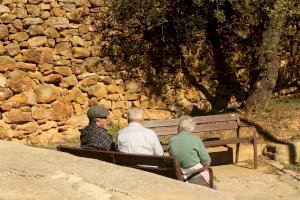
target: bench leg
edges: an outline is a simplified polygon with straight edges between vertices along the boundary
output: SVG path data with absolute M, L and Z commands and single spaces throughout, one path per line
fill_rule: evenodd
M 256 135 L 254 135 L 253 141 L 253 145 L 254 159 L 254 169 L 257 169 L 258 166 L 257 161 L 257 142 Z
M 209 187 L 213 189 L 215 188 L 214 185 L 214 179 L 213 170 L 210 168 L 208 168 L 209 174 L 209 179 L 210 177 L 209 183 Z
M 239 155 L 240 143 L 237 143 L 236 146 L 236 153 L 235 160 L 235 164 L 237 164 L 239 159 Z M 240 137 L 240 130 L 238 127 L 237 132 L 237 139 L 241 138 Z
M 238 164 L 239 156 L 240 143 L 237 143 L 236 146 L 236 153 L 235 160 L 235 164 Z

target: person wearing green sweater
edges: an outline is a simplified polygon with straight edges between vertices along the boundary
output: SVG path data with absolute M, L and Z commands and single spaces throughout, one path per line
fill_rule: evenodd
M 180 164 L 185 181 L 190 183 L 197 184 L 205 186 L 208 186 L 209 182 L 209 174 L 207 169 L 210 165 L 211 159 L 201 139 L 197 136 L 192 134 L 192 132 L 195 128 L 195 124 L 192 117 L 186 116 L 180 117 L 179 132 L 177 135 L 170 138 L 169 143 L 169 154 L 175 156 L 179 159 Z

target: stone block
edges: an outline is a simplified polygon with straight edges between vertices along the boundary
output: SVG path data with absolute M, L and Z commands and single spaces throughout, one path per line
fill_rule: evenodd
M 32 81 L 31 79 L 26 72 L 20 70 L 16 70 L 12 72 L 9 75 L 10 78 L 8 79 L 7 84 L 8 86 L 12 91 L 17 93 L 26 91 L 30 90 L 32 85 Z
M 35 92 L 37 95 L 37 102 L 40 103 L 50 103 L 56 100 L 60 97 L 60 93 L 58 88 L 54 86 L 50 85 L 41 85 L 35 88 Z
M 53 114 L 53 110 L 44 105 L 40 105 L 32 107 L 31 114 L 32 114 L 32 118 L 35 120 L 53 120 L 54 116 Z
M 74 110 L 72 106 L 71 102 L 66 99 L 61 99 L 57 100 L 51 104 L 52 110 L 53 108 L 54 119 L 60 121 L 65 120 L 69 118 L 74 114 Z
M 8 71 L 13 70 L 16 68 L 16 63 L 14 59 L 8 56 L 0 56 L 0 72 L 4 72 Z
M 98 99 L 102 99 L 106 97 L 107 93 L 105 86 L 103 83 L 98 83 L 95 85 L 91 86 L 88 92 L 89 95 L 97 97 Z
M 31 117 L 31 113 L 29 112 L 22 112 L 21 110 L 17 109 L 13 109 L 8 112 L 6 112 L 3 114 L 3 118 L 6 123 L 21 123 L 30 122 L 32 118 Z

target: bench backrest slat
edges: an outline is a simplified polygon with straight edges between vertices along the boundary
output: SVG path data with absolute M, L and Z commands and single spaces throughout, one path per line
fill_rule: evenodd
M 224 130 L 237 129 L 238 127 L 237 123 L 232 121 L 228 122 L 221 122 L 213 124 L 214 123 L 206 124 L 196 124 L 195 130 L 193 132 L 210 131 Z
M 66 152 L 72 154 L 76 156 L 96 159 L 107 162 L 113 163 L 119 165 L 135 168 L 172 178 L 182 180 L 182 174 L 181 176 L 179 165 L 174 166 L 174 160 L 177 160 L 177 158 L 172 156 L 154 156 L 150 155 L 132 154 L 110 151 L 105 151 L 89 149 L 85 149 L 70 147 L 59 146 L 57 149 L 59 151 Z
M 238 129 L 239 125 L 239 120 L 238 115 L 233 113 L 234 114 L 223 114 L 219 115 L 203 116 L 193 117 L 194 120 L 196 124 L 196 128 L 193 132 L 209 131 L 228 130 L 234 129 Z M 167 135 L 173 135 L 178 133 L 178 131 L 179 119 L 171 119 L 169 120 L 160 120 L 146 121 L 144 125 L 144 126 L 153 130 L 156 134 L 160 136 Z
M 236 115 L 235 113 L 232 113 L 228 114 L 213 115 L 205 116 L 201 116 L 193 117 L 194 121 L 197 123 L 207 123 L 222 122 L 231 121 L 235 121 L 237 120 Z

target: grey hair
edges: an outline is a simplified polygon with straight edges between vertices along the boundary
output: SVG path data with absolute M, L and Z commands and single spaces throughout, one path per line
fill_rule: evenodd
M 143 109 L 142 109 L 138 107 L 133 107 L 129 109 L 128 112 L 128 122 L 131 122 L 140 120 L 144 120 L 144 114 Z
M 178 120 L 180 120 L 179 127 L 179 132 L 184 131 L 191 132 L 195 129 L 195 125 L 196 125 L 192 117 L 188 116 L 183 116 Z

